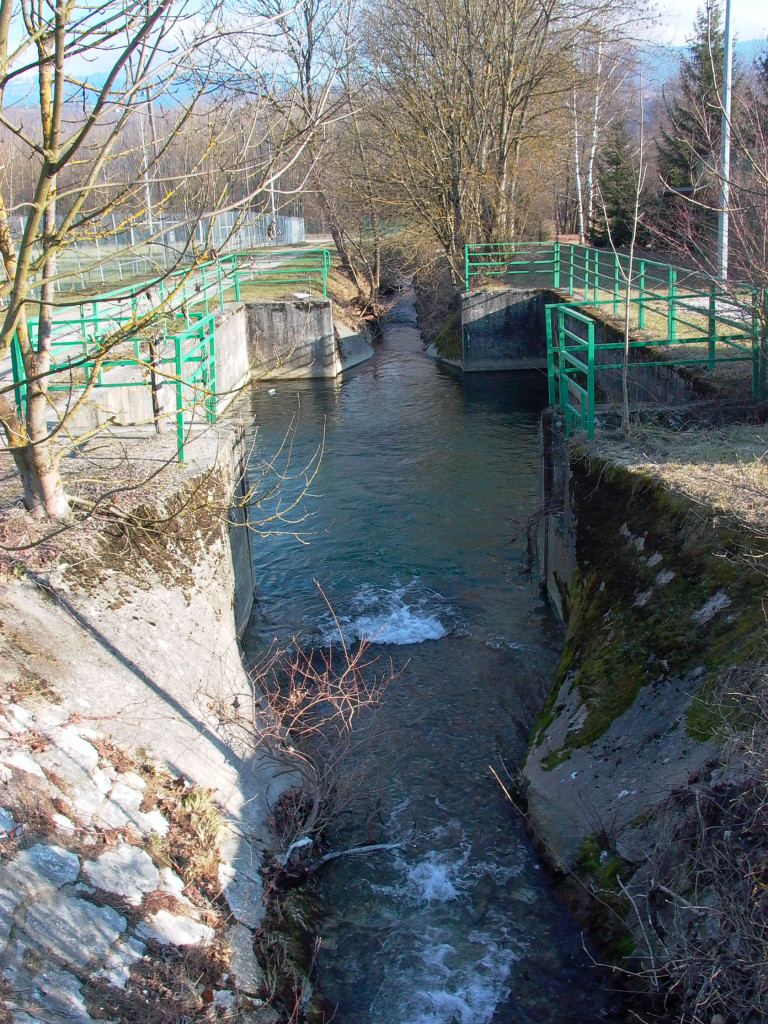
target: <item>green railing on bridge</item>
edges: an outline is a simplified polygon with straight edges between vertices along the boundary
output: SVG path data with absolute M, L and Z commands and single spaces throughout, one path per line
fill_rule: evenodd
M 585 430 L 590 438 L 594 436 L 595 321 L 574 308 L 547 305 L 546 311 L 547 361 L 549 393 L 549 405 L 560 408 L 564 416 L 567 435 L 576 430 Z
M 561 409 L 564 391 L 559 378 L 562 371 L 573 381 L 574 310 L 582 311 L 578 323 L 594 309 L 593 318 L 601 314 L 623 321 L 629 311 L 630 355 L 645 348 L 644 366 L 702 365 L 711 370 L 725 363 L 751 362 L 753 398 L 766 398 L 766 367 L 768 363 L 768 340 L 766 336 L 766 294 L 747 284 L 729 283 L 726 288 L 702 272 L 646 259 L 636 254 L 630 271 L 629 255 L 558 241 L 551 243 L 528 242 L 468 245 L 465 250 L 465 284 L 468 291 L 473 283 L 507 279 L 518 287 L 551 289 L 563 295 L 563 301 L 547 305 L 547 328 L 550 398 L 556 391 Z M 594 360 L 600 369 L 618 369 L 623 364 L 602 353 L 625 348 L 623 342 L 594 342 L 591 373 L 583 369 L 585 385 L 592 389 L 591 397 L 570 389 L 573 395 L 594 407 Z M 583 429 L 594 430 L 594 414 L 585 412 Z M 566 418 L 569 429 L 577 423 L 575 414 Z M 591 362 L 586 350 L 580 355 Z
M 240 301 L 244 285 L 274 283 L 318 290 L 327 298 L 327 278 L 332 262 L 327 249 L 292 249 L 233 254 L 121 289 L 116 289 L 60 307 L 53 318 L 49 391 L 76 394 L 90 388 L 151 387 L 154 401 L 164 380 L 175 389 L 175 416 L 179 461 L 184 462 L 185 419 L 193 418 L 195 408 L 202 406 L 207 422 L 215 422 L 217 411 L 215 340 L 215 312 L 222 311 L 231 291 L 233 301 Z M 18 336 L 14 335 L 11 347 L 14 398 L 19 416 L 25 417 L 27 388 Z M 39 318 L 29 317 L 27 321 L 32 347 L 37 349 Z M 123 373 L 119 368 L 134 368 Z
M 53 349 L 64 347 L 69 353 L 52 363 L 48 393 L 64 392 L 73 396 L 98 389 L 140 387 L 149 389 L 157 416 L 164 415 L 159 403 L 160 388 L 167 384 L 175 391 L 175 422 L 178 460 L 184 463 L 188 425 L 194 421 L 196 409 L 201 408 L 207 423 L 214 423 L 217 417 L 215 330 L 215 313 L 202 313 L 188 317 L 165 317 L 163 323 L 148 324 L 140 336 L 134 330 L 130 342 L 134 351 L 126 357 L 102 358 L 104 349 L 97 343 L 85 345 L 82 351 L 74 351 L 71 342 L 54 343 Z M 14 336 L 11 347 L 15 399 L 19 417 L 26 415 L 27 390 L 18 338 Z M 127 376 L 118 372 L 127 367 Z

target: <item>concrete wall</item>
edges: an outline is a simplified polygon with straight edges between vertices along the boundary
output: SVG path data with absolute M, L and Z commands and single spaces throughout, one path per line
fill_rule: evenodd
M 247 325 L 246 307 L 242 303 L 228 306 L 216 319 L 215 336 L 216 382 L 219 414 L 236 398 L 239 391 L 250 379 L 250 365 L 247 345 L 245 341 Z
M 570 484 L 570 465 L 566 441 L 552 410 L 546 410 L 541 416 L 539 428 L 540 484 L 540 513 L 535 537 L 541 582 L 562 625 L 567 625 L 568 613 L 568 596 L 576 568 L 576 523 Z
M 253 545 L 253 533 L 250 527 L 250 508 L 247 498 L 250 489 L 247 477 L 243 424 L 238 422 L 234 426 L 231 467 L 232 495 L 229 510 L 229 543 L 233 567 L 234 581 L 233 610 L 236 634 L 241 638 L 247 627 L 253 610 L 256 585 Z
M 331 302 L 327 300 L 291 300 L 246 302 L 248 353 L 254 379 L 334 378 L 341 372 L 342 366 L 335 335 Z
M 547 289 L 537 291 L 508 288 L 496 290 L 465 293 L 462 297 L 462 368 L 466 371 L 521 369 L 546 366 L 545 308 L 547 304 L 568 301 L 568 295 Z M 709 397 L 707 384 L 682 368 L 646 366 L 655 356 L 647 350 L 633 350 L 629 376 L 629 395 L 632 406 L 648 403 L 677 407 Z M 600 364 L 615 363 L 621 361 L 621 349 L 596 351 L 596 401 L 618 406 L 622 400 L 621 370 L 600 368 Z M 607 320 L 595 318 L 595 344 L 623 344 L 623 328 Z
M 331 378 L 371 357 L 373 350 L 367 330 L 355 331 L 341 323 L 334 325 L 332 303 L 328 300 L 231 303 L 216 317 L 215 336 L 216 380 L 219 413 L 223 412 L 250 379 L 276 379 Z M 154 425 L 149 373 L 135 366 L 123 366 L 108 371 L 103 378 L 110 386 L 95 389 L 71 419 L 71 429 L 75 434 L 90 431 L 109 423 L 119 426 Z M 176 390 L 172 381 L 159 377 L 158 384 L 160 415 L 169 431 L 176 413 Z M 185 386 L 182 393 L 186 420 L 201 423 L 205 420 L 202 393 Z M 67 410 L 64 400 L 57 403 L 60 416 Z M 173 354 L 170 348 L 160 356 L 169 357 Z M 197 343 L 191 338 L 190 347 Z
M 682 369 L 668 366 L 649 366 L 644 364 L 655 357 L 646 349 L 636 349 L 631 352 L 631 361 L 628 377 L 629 401 L 632 406 L 645 403 L 674 406 L 680 406 L 693 401 L 700 401 L 708 396 L 706 385 Z M 621 369 L 600 369 L 600 363 L 620 363 L 624 354 L 622 349 L 596 350 L 595 365 L 596 402 L 606 402 L 620 407 L 622 401 Z M 595 318 L 595 345 L 610 343 L 624 345 L 623 329 Z
M 546 341 L 543 333 L 545 293 L 540 291 L 509 289 L 463 293 L 461 301 L 462 358 L 464 371 L 512 370 L 546 367 Z
M 662 657 L 654 631 L 654 618 L 643 615 L 635 598 L 646 578 L 669 568 L 671 577 L 685 578 L 685 558 L 663 527 L 655 537 L 647 532 L 648 515 L 657 511 L 644 492 L 649 482 L 638 474 L 636 498 L 631 482 L 621 490 L 600 467 L 572 462 L 556 416 L 547 410 L 541 423 L 541 519 L 538 532 L 541 580 L 568 633 L 566 656 L 528 751 L 522 772 L 523 788 L 527 798 L 527 820 L 546 860 L 559 871 L 576 868 L 583 839 L 607 833 L 616 852 L 637 848 L 638 833 L 677 788 L 683 787 L 712 759 L 716 746 L 692 739 L 685 726 L 686 708 L 705 677 L 692 652 L 678 673 L 664 669 L 654 676 L 654 656 Z M 600 665 L 612 643 L 621 645 L 622 629 L 628 620 L 650 653 L 644 682 L 622 711 L 613 684 L 597 695 L 580 689 L 579 668 L 592 659 Z M 579 570 L 583 579 L 597 572 L 609 611 L 602 632 L 586 636 L 584 590 L 579 591 L 582 603 L 569 606 L 569 592 Z M 569 744 L 569 737 L 577 736 L 593 708 L 600 708 L 606 730 L 588 742 Z M 694 618 L 701 598 L 691 591 L 690 604 L 674 608 L 682 623 Z M 611 576 L 617 549 L 634 564 L 629 575 Z M 584 551 L 585 537 L 605 533 L 604 555 Z M 637 863 L 647 864 L 648 840 L 641 845 Z M 681 515 L 676 509 L 666 513 L 675 520 Z M 658 600 L 663 582 L 658 585 L 653 600 Z M 563 758 L 550 759 L 563 750 Z
M 347 370 L 371 358 L 373 354 L 373 348 L 371 342 L 370 331 L 366 329 L 356 331 L 339 320 L 335 326 L 337 338 L 337 343 L 342 370 Z
M 237 431 L 211 432 L 190 442 L 189 466 L 157 491 L 159 516 L 181 504 L 182 512 L 161 538 L 145 547 L 127 545 L 113 531 L 85 537 L 88 550 L 81 553 L 74 534 L 72 566 L 62 566 L 40 579 L 6 577 L 0 581 L 0 614 L 4 627 L 0 640 L 0 680 L 17 678 L 26 670 L 49 682 L 61 699 L 59 710 L 65 720 L 71 713 L 129 750 L 141 745 L 189 779 L 214 791 L 230 827 L 223 839 L 224 856 L 232 868 L 222 882 L 237 919 L 254 928 L 262 913 L 261 850 L 272 841 L 267 819 L 274 801 L 292 780 L 256 749 L 249 723 L 253 693 L 242 663 L 236 632 L 243 627 L 253 594 L 253 573 L 247 529 L 226 521 L 226 509 L 237 487 L 244 456 Z M 189 501 L 189 495 L 204 494 L 209 502 Z M 152 443 L 163 448 L 163 438 L 152 438 Z

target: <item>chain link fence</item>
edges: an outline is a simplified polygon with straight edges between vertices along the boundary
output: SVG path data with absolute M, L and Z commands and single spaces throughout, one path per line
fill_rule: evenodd
M 57 257 L 56 291 L 60 294 L 80 291 L 155 277 L 172 268 L 191 263 L 194 250 L 221 254 L 249 251 L 264 247 L 302 244 L 305 240 L 304 217 L 278 215 L 273 219 L 270 214 L 250 211 L 229 211 L 191 223 L 172 216 L 159 216 L 142 224 L 121 228 L 115 215 L 93 229 L 90 235 L 73 240 Z M 23 230 L 24 222 L 20 217 L 19 228 Z

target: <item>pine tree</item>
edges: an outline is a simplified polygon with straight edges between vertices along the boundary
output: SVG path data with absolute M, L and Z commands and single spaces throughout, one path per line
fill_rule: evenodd
M 599 205 L 610 229 L 610 238 L 604 219 L 593 226 L 593 238 L 596 244 L 607 244 L 610 239 L 615 247 L 624 245 L 631 240 L 634 214 L 636 183 L 636 177 L 626 121 L 621 117 L 616 117 L 607 131 L 606 140 L 598 161 L 598 180 L 602 201 Z
M 719 94 L 723 82 L 724 62 L 724 36 L 721 7 L 718 0 L 707 0 L 697 15 L 694 33 L 679 71 L 676 95 L 667 104 L 667 124 L 661 131 L 657 146 L 658 170 L 665 189 L 662 205 L 662 230 L 679 241 L 682 227 L 688 244 L 697 247 L 714 228 L 718 199 L 718 166 L 721 132 L 721 112 Z

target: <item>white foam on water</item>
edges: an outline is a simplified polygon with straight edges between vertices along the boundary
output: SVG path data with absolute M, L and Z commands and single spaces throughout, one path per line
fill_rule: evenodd
M 473 862 L 471 846 L 457 821 L 450 826 L 438 826 L 429 832 L 427 839 L 440 848 L 429 848 L 415 859 L 404 853 L 395 855 L 393 862 L 398 878 L 386 895 L 398 905 L 399 926 L 382 983 L 370 1007 L 370 1024 L 491 1024 L 496 1006 L 510 996 L 512 968 L 524 950 L 524 942 L 510 935 L 505 919 L 491 909 L 483 917 L 483 925 L 468 931 L 466 908 L 472 906 L 478 882 L 489 873 L 504 884 L 517 875 L 523 865 L 497 864 L 489 861 Z
M 379 644 L 405 645 L 440 639 L 448 634 L 451 628 L 442 621 L 450 618 L 451 610 L 440 594 L 422 587 L 415 580 L 405 585 L 395 582 L 391 588 L 377 588 L 367 583 L 353 596 L 351 614 L 338 616 L 338 628 L 336 622 L 323 624 L 325 643 L 333 643 L 337 638 L 340 627 L 346 643 L 351 643 L 362 639 Z
M 522 862 L 510 866 L 488 861 L 479 861 L 468 866 L 465 873 L 466 877 L 473 880 L 479 880 L 489 874 L 496 884 L 505 885 L 522 874 L 524 867 Z
M 459 893 L 452 878 L 454 871 L 453 865 L 441 863 L 431 858 L 416 865 L 408 871 L 408 891 L 412 898 L 419 902 L 426 901 L 434 901 L 445 902 L 456 899 Z
M 477 933 L 470 935 L 459 956 L 455 946 L 430 935 L 429 928 L 424 938 L 432 938 L 434 945 L 426 945 L 420 956 L 420 963 L 409 972 L 411 985 L 403 988 L 395 1019 L 402 1024 L 490 1024 L 497 1005 L 510 995 L 509 981 L 514 963 L 519 959 L 517 953 L 507 945 L 501 946 L 487 936 Z M 474 957 L 467 958 L 468 952 L 474 952 Z

